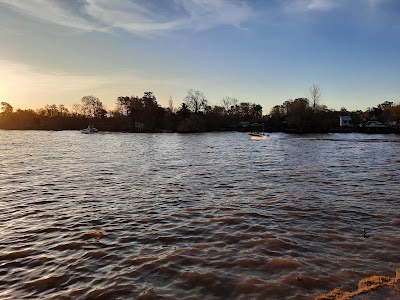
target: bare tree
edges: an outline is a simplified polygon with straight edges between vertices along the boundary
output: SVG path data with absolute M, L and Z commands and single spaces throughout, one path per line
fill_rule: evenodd
M 168 102 L 168 109 L 171 111 L 169 112 L 173 112 L 175 111 L 172 98 L 170 95 Z
M 309 89 L 309 94 L 310 100 L 312 104 L 313 110 L 316 110 L 318 107 L 320 103 L 322 96 L 322 92 L 318 84 L 313 84 Z
M 226 96 L 221 101 L 224 109 L 226 113 L 229 112 L 230 109 L 238 103 L 238 99 L 232 97 Z
M 203 110 L 207 107 L 208 102 L 205 96 L 202 92 L 197 90 L 195 91 L 191 89 L 188 91 L 188 95 L 184 98 L 184 100 L 192 112 L 196 113 Z
M 59 114 L 58 108 L 56 104 L 51 104 L 53 105 L 46 105 L 44 109 L 44 115 L 52 118 L 57 117 Z
M 76 116 L 80 116 L 83 115 L 82 105 L 80 104 L 73 104 L 72 109 L 72 114 Z

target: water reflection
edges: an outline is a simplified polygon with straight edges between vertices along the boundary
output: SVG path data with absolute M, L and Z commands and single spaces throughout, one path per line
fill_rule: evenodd
M 112 134 L 84 135 L 74 132 L 24 132 L 0 131 L 0 206 L 1 210 L 0 281 L 3 287 L 0 298 L 98 299 L 139 298 L 252 298 L 307 299 L 316 293 L 338 287 L 354 289 L 359 279 L 374 273 L 389 275 L 400 264 L 399 249 L 399 159 L 400 138 L 396 136 L 340 135 L 322 135 L 302 136 L 273 134 L 263 141 L 251 141 L 245 133 L 222 133 L 187 135 L 169 134 Z M 364 238 L 364 229 L 368 232 L 369 238 Z

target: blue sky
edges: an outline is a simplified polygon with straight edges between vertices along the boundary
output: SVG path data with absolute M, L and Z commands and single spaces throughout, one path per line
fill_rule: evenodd
M 0 0 L 0 99 L 20 108 L 37 108 L 49 104 L 63 104 L 70 107 L 86 95 L 93 95 L 99 98 L 108 109 L 112 109 L 118 96 L 142 95 L 144 91 L 153 91 L 161 105 L 166 107 L 170 96 L 178 107 L 189 89 L 201 90 L 213 105 L 219 104 L 224 96 L 261 104 L 266 114 L 273 106 L 298 97 L 306 97 L 311 84 L 319 84 L 323 94 L 322 103 L 330 108 L 365 109 L 386 101 L 400 102 L 400 1 L 395 0 L 108 0 Z

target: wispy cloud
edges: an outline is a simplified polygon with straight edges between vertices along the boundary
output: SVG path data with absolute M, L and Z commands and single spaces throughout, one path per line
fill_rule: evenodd
M 386 2 L 388 1 L 386 0 L 368 0 L 368 3 L 371 8 L 374 8 L 385 3 Z
M 344 2 L 343 0 L 287 0 L 289 1 L 285 1 L 283 5 L 284 11 L 292 13 L 306 12 L 317 11 L 330 11 L 337 8 L 341 6 Z
M 337 1 L 327 0 L 312 0 L 308 3 L 307 8 L 309 10 L 318 10 L 325 11 L 330 10 L 340 5 L 341 4 L 340 1 L 336 0 Z
M 51 0 L 22 1 L 6 0 L 0 0 L 0 4 L 6 5 L 17 10 L 19 12 L 32 18 L 39 19 L 47 22 L 82 30 L 87 31 L 104 31 L 107 29 L 98 23 L 87 15 L 85 17 L 82 13 L 82 11 L 85 7 L 85 3 L 81 2 L 70 2 L 72 4 L 69 8 L 60 0 L 51 1 Z
M 122 30 L 142 35 L 159 34 L 182 30 L 198 31 L 210 29 L 221 26 L 244 27 L 250 22 L 256 20 L 260 15 L 255 5 L 261 6 L 270 15 L 290 14 L 321 13 L 341 9 L 359 9 L 367 8 L 372 13 L 379 10 L 387 3 L 394 0 L 283 0 L 260 3 L 249 0 L 72 0 L 26 0 L 22 1 L 10 0 L 0 0 L 0 6 L 4 5 L 32 18 L 84 31 L 90 31 L 113 32 L 117 30 Z
M 145 33 L 162 32 L 174 30 L 204 30 L 223 25 L 234 26 L 238 27 L 253 17 L 254 11 L 245 1 L 225 0 L 167 0 L 163 1 L 155 0 L 79 0 L 75 1 L 63 0 L 28 0 L 24 1 L 6 0 L 0 0 L 0 4 L 6 5 L 26 15 L 51 23 L 87 31 L 110 31 L 118 29 L 136 33 Z
M 337 9 L 344 9 L 355 8 L 362 9 L 367 8 L 371 10 L 375 10 L 379 9 L 389 2 L 397 1 L 395 0 L 283 0 L 281 3 L 283 10 L 287 13 L 296 13 L 319 12 L 328 12 Z

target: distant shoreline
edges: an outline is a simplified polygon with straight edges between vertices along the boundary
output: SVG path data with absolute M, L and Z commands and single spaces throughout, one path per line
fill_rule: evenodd
M 316 134 L 350 133 L 369 134 L 393 134 L 400 135 L 400 131 L 395 129 L 389 128 L 350 128 L 342 129 L 337 129 L 325 131 L 303 131 L 292 129 L 285 130 L 279 131 L 270 131 L 266 130 L 265 133 L 281 133 L 297 135 Z M 187 134 L 198 133 L 237 132 L 248 133 L 252 131 L 247 130 L 237 130 L 229 129 L 225 130 L 203 131 L 131 131 L 117 130 L 99 129 L 99 132 L 122 133 L 161 133 L 165 134 L 172 133 Z M 32 129 L 10 128 L 0 128 L 0 130 L 9 131 L 48 131 L 52 132 L 61 131 L 79 131 L 82 129 L 58 129 L 38 128 Z

